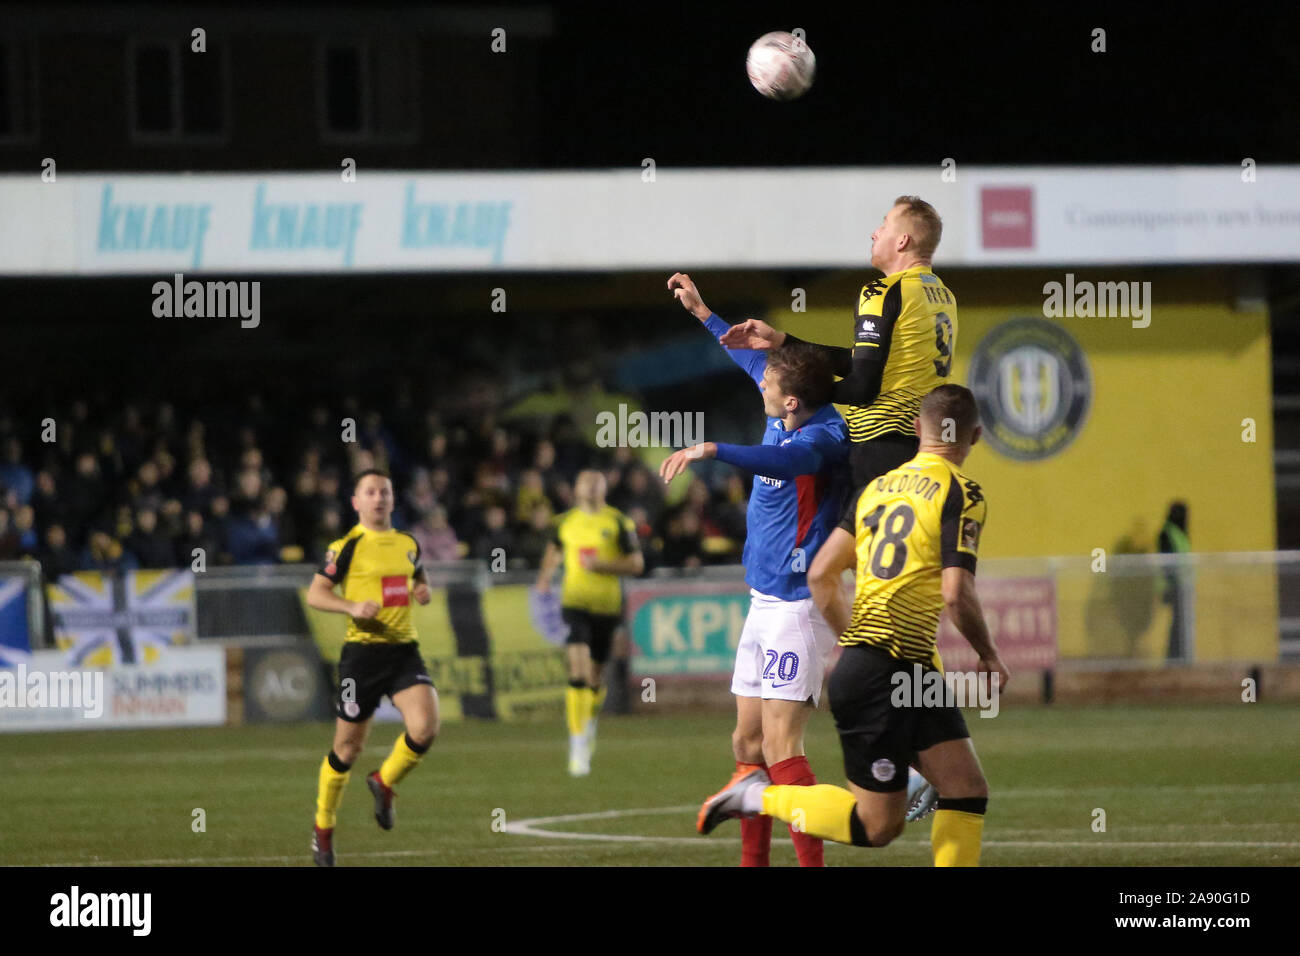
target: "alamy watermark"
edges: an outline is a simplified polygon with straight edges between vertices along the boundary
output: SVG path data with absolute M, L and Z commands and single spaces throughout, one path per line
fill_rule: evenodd
M 241 328 L 256 328 L 260 323 L 260 281 L 185 280 L 183 273 L 175 273 L 172 282 L 158 281 L 151 287 L 154 295 L 153 316 L 161 318 L 186 317 L 213 318 L 240 317 Z
M 1152 301 L 1151 296 L 1151 282 L 1095 282 L 1084 280 L 1076 282 L 1073 273 L 1067 273 L 1064 283 L 1053 281 L 1044 284 L 1042 291 L 1044 295 L 1043 313 L 1046 318 L 1104 317 L 1120 317 L 1132 319 L 1131 326 L 1137 329 L 1150 326 Z
M 891 705 L 898 708 L 911 707 L 974 707 L 979 709 L 981 718 L 995 718 L 999 712 L 1000 675 L 996 673 L 971 671 L 967 672 L 951 671 L 945 673 L 913 664 L 911 672 L 899 670 L 891 676 L 892 691 L 890 698 Z
M 0 670 L 0 710 L 80 710 L 87 719 L 97 719 L 103 715 L 105 695 L 105 676 L 103 671 L 80 670 L 64 671 L 28 670 L 25 664 L 20 662 L 12 669 Z
M 626 403 L 620 403 L 617 413 L 608 410 L 599 412 L 596 417 L 598 429 L 596 439 L 597 447 L 660 447 L 681 448 L 698 444 L 702 441 L 704 430 L 704 412 L 657 412 L 629 411 Z

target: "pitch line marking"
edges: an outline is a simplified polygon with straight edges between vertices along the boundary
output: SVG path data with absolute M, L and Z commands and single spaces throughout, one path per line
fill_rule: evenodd
M 680 814 L 696 810 L 694 805 L 676 807 L 611 810 L 531 818 L 507 823 L 502 832 L 517 835 L 597 842 L 647 842 L 702 846 L 715 845 L 719 840 L 702 840 L 698 837 L 675 837 L 608 834 L 542 829 L 551 824 L 652 815 Z M 1154 848 L 1299 848 L 1300 841 L 1062 841 L 984 840 L 981 845 L 990 847 L 1040 848 L 1044 849 L 1081 847 Z M 910 843 L 929 842 L 924 840 L 906 841 L 895 842 Z M 733 838 L 727 842 L 738 842 Z

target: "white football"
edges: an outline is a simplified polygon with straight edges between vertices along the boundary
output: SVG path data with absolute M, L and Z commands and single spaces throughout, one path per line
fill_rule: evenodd
M 812 86 L 815 70 L 815 55 L 804 39 L 788 32 L 778 31 L 765 34 L 750 46 L 747 58 L 747 73 L 754 88 L 764 96 L 778 100 L 792 100 L 804 94 Z

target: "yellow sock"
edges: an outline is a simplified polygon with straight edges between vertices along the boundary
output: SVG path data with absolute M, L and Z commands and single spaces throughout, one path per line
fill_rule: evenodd
M 772 785 L 763 790 L 763 814 L 783 820 L 811 836 L 846 844 L 852 844 L 851 819 L 855 813 L 856 799 L 852 793 L 836 786 L 821 784 L 812 786 Z
M 404 732 L 396 741 L 390 754 L 382 764 L 379 771 L 380 779 L 386 786 L 393 788 L 412 770 L 417 766 L 422 756 L 411 748 L 406 741 L 406 736 Z
M 341 803 L 344 789 L 350 777 L 350 772 L 339 772 L 332 767 L 327 756 L 321 763 L 318 778 L 318 793 L 315 823 L 321 829 L 332 829 L 336 826 L 337 811 Z
M 931 831 L 931 841 L 935 867 L 979 866 L 984 814 L 947 809 L 936 811 Z
M 585 733 L 586 719 L 586 705 L 589 695 L 588 688 L 582 687 L 569 686 L 566 690 L 566 719 L 570 735 L 577 736 Z

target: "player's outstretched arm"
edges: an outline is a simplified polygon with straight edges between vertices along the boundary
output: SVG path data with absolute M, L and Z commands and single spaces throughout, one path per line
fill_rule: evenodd
M 780 337 L 777 346 L 794 343 L 807 346 L 817 351 L 829 364 L 833 373 L 838 376 L 847 377 L 851 375 L 853 370 L 853 349 L 808 342 L 788 333 L 777 333 Z M 736 326 L 735 329 L 741 329 L 743 326 Z M 837 396 L 834 401 L 841 401 Z
M 1010 679 L 1009 671 L 1001 660 L 989 632 L 975 589 L 975 575 L 964 567 L 944 567 L 942 573 L 942 594 L 946 609 L 953 623 L 979 656 L 979 671 L 999 674 L 1000 686 L 1005 687 Z
M 754 351 L 750 347 L 732 346 L 723 340 L 728 330 L 727 323 L 713 313 L 704 303 L 696 286 L 687 273 L 675 273 L 668 281 L 668 287 L 676 299 L 725 346 L 729 357 L 758 383 L 762 380 L 767 356 L 761 351 Z
M 306 597 L 308 605 L 319 610 L 347 614 L 360 619 L 373 619 L 381 608 L 376 601 L 349 601 L 334 593 L 334 583 L 327 577 L 319 573 L 314 575 Z
M 842 583 L 843 572 L 856 564 L 854 535 L 840 527 L 836 527 L 828 538 L 817 551 L 807 577 L 812 599 L 835 634 L 840 635 L 848 628 L 850 621 L 850 611 Z
M 704 442 L 687 448 L 681 449 L 673 453 L 660 464 L 660 474 L 666 484 L 670 483 L 672 479 L 685 472 L 692 461 L 714 458 L 718 446 L 711 442 Z

